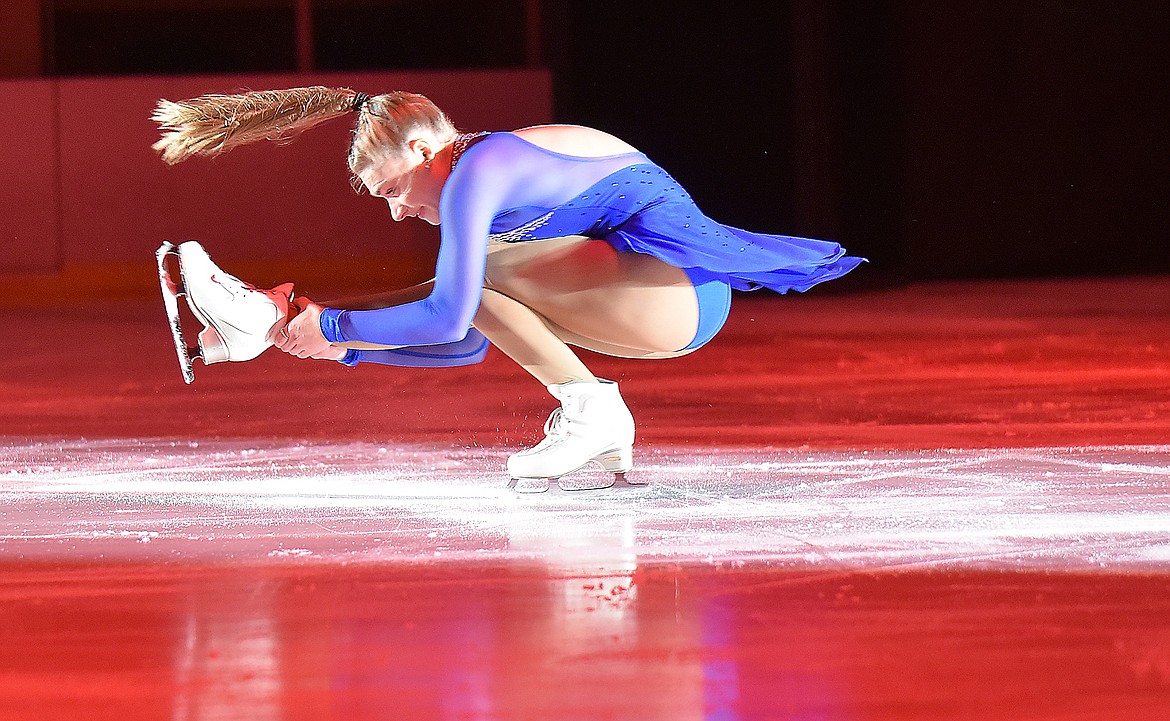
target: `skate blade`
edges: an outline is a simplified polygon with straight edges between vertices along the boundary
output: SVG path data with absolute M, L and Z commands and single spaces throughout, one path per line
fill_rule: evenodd
M 650 485 L 648 481 L 631 481 L 623 471 L 600 481 L 600 483 L 586 483 L 566 482 L 565 478 L 511 478 L 507 486 L 508 490 L 520 495 L 533 495 L 549 493 L 556 495 L 569 495 L 593 491 L 607 491 L 620 492 L 645 489 Z
M 181 294 L 179 287 L 175 282 L 166 266 L 167 257 L 176 252 L 175 246 L 165 240 L 155 253 L 158 266 L 160 287 L 174 342 L 176 352 L 185 383 L 190 384 L 194 381 L 193 364 L 193 358 L 200 356 L 186 345 L 183 337 L 179 314 L 178 299 Z

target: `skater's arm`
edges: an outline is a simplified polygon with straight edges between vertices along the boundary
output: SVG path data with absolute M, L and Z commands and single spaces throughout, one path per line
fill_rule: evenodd
M 482 294 L 487 242 L 491 221 L 507 193 L 509 182 L 494 176 L 490 158 L 468 152 L 449 178 L 443 190 L 440 205 L 441 239 L 433 286 L 429 295 L 419 300 L 377 310 L 354 310 L 326 309 L 321 313 L 320 328 L 324 338 L 333 343 L 359 341 L 396 346 L 434 345 L 458 341 L 464 337 L 478 308 Z
M 469 330 L 465 338 L 455 342 L 429 346 L 419 346 L 389 349 L 365 350 L 351 349 L 340 362 L 350 366 L 368 362 L 403 367 L 453 367 L 477 364 L 485 358 L 489 345 L 488 340 L 478 331 L 473 328 Z
M 339 361 L 350 366 L 363 362 L 410 367 L 449 367 L 470 365 L 482 362 L 491 343 L 477 330 L 471 327 L 461 340 L 443 344 L 407 347 L 392 347 L 360 341 L 351 341 L 340 344 L 331 344 L 317 333 L 315 340 L 311 331 L 319 326 L 319 315 L 322 307 L 301 296 L 295 302 L 300 312 L 288 325 L 277 334 L 275 341 L 277 347 L 297 357 Z M 311 332 L 298 333 L 298 326 Z

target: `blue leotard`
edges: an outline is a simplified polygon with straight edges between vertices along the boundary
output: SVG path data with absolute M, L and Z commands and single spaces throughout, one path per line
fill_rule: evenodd
M 321 319 L 322 332 L 330 342 L 360 341 L 395 346 L 428 346 L 411 350 L 351 353 L 346 362 L 364 360 L 409 365 L 456 365 L 481 360 L 484 352 L 468 353 L 471 347 L 486 351 L 486 341 L 470 327 L 482 295 L 488 241 L 518 242 L 576 235 L 604 239 L 620 251 L 647 253 L 681 269 L 698 268 L 725 276 L 730 286 L 744 291 L 764 287 L 780 292 L 803 290 L 847 273 L 864 260 L 847 255 L 838 243 L 797 237 L 754 233 L 717 223 L 705 216 L 675 180 L 639 151 L 604 157 L 580 157 L 561 154 L 534 145 L 516 134 L 503 132 L 481 136 L 459 157 L 444 186 L 440 200 L 441 239 L 432 293 L 423 300 L 376 310 L 324 310 Z M 447 344 L 456 344 L 457 362 L 418 362 L 418 354 L 442 357 Z

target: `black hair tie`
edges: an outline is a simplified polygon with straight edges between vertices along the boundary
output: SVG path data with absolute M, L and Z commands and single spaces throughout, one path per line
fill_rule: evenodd
M 370 100 L 370 96 L 361 92 L 355 94 L 351 109 L 354 112 L 360 112 L 363 106 Z

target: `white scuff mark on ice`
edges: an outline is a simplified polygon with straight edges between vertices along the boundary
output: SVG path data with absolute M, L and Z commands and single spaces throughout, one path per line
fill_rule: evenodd
M 299 548 L 285 549 L 281 548 L 270 551 L 267 555 L 270 558 L 303 558 L 312 556 L 313 552 L 309 549 Z
M 1132 552 L 1133 556 L 1144 561 L 1170 564 L 1170 539 L 1166 539 L 1166 542 L 1160 543 L 1155 543 L 1144 545 Z

